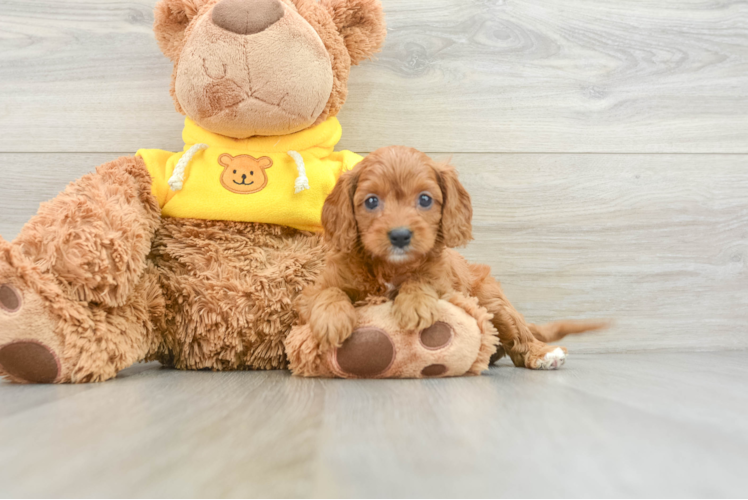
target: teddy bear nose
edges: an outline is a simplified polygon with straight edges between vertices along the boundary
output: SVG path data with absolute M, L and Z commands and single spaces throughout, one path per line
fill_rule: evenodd
M 215 6 L 212 13 L 212 20 L 218 26 L 226 30 L 237 34 L 248 35 L 259 33 L 276 23 L 285 13 L 282 3 L 278 0 L 221 0 Z

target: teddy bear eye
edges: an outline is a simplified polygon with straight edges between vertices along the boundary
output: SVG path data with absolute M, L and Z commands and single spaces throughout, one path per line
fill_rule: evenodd
M 237 170 L 233 170 L 233 173 L 236 174 L 237 172 Z
M 369 210 L 375 210 L 379 205 L 379 201 L 378 197 L 374 196 L 369 196 L 365 201 L 365 207 Z
M 254 175 L 254 171 L 250 171 L 250 176 L 253 176 Z

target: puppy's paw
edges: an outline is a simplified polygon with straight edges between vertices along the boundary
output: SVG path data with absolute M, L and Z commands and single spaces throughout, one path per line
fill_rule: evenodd
M 527 368 L 539 370 L 554 370 L 560 368 L 565 362 L 567 355 L 567 351 L 565 348 L 561 347 L 543 345 L 544 348 L 538 352 L 532 352 L 527 355 L 525 362 Z
M 352 333 L 355 327 L 355 320 L 343 314 L 336 315 L 331 311 L 325 314 L 325 319 L 311 317 L 310 328 L 317 338 L 321 349 L 325 351 L 342 345 L 344 341 L 348 339 Z
M 439 312 L 438 307 L 438 298 L 434 289 L 423 289 L 418 290 L 401 291 L 394 300 L 392 313 L 394 318 L 402 329 L 408 331 L 418 331 L 429 327 L 437 321 Z
M 355 328 L 357 320 L 355 309 L 347 297 L 345 299 L 333 300 L 325 300 L 319 301 L 313 306 L 309 322 L 310 327 L 319 342 L 320 348 L 324 351 L 341 346 L 345 340 L 349 338 Z

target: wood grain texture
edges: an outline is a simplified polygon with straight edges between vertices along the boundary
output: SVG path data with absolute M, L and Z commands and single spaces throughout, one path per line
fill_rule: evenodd
M 404 143 L 426 151 L 471 152 L 748 152 L 748 9 L 742 0 L 627 1 L 611 0 L 543 0 L 527 2 L 508 0 L 383 0 L 389 27 L 388 42 L 377 60 L 353 70 L 349 101 L 341 116 L 345 131 L 344 146 L 357 151 L 370 151 L 384 145 Z M 168 95 L 170 64 L 159 52 L 151 32 L 153 0 L 2 0 L 0 7 L 0 152 L 73 152 L 134 151 L 142 147 L 180 148 L 181 122 Z
M 745 172 L 748 157 L 741 155 L 457 154 L 452 157 L 474 201 L 475 241 L 463 252 L 470 260 L 490 264 L 513 302 L 532 321 L 542 322 L 563 318 L 613 318 L 616 325 L 605 333 L 564 340 L 573 353 L 645 350 L 695 351 L 748 348 L 748 197 L 748 177 Z M 6 180 L 0 187 L 0 235 L 11 240 L 42 203 L 56 194 L 71 180 L 118 156 L 114 154 L 0 154 Z
M 580 350 L 627 350 L 650 349 L 694 350 L 748 348 L 748 277 L 746 266 L 748 243 L 748 177 L 745 170 L 746 157 L 737 155 L 455 155 L 454 159 L 473 198 L 475 209 L 475 242 L 464 252 L 469 259 L 492 264 L 496 276 L 502 280 L 513 302 L 534 321 L 593 316 L 613 318 L 615 326 L 603 335 L 564 340 L 568 347 Z
M 0 408 L 16 408 L 13 412 L 0 411 L 0 497 L 352 497 L 356 498 L 471 497 L 739 497 L 745 495 L 748 439 L 748 373 L 743 352 L 697 353 L 577 355 L 559 372 L 533 372 L 501 364 L 481 377 L 444 380 L 357 381 L 296 379 L 283 372 L 179 372 L 146 365 L 127 370 L 111 382 L 82 386 L 17 386 L 0 382 Z

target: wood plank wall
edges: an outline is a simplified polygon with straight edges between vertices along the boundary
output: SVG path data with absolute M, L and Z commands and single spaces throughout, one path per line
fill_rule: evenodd
M 344 129 L 343 147 L 364 153 L 389 144 L 407 144 L 456 163 L 475 203 L 476 241 L 464 251 L 469 258 L 491 264 L 513 301 L 533 321 L 561 318 L 612 317 L 617 325 L 604 334 L 567 341 L 573 352 L 746 349 L 748 342 L 748 8 L 746 1 L 714 0 L 431 0 L 383 0 L 389 25 L 388 43 L 377 59 L 352 70 L 349 101 L 340 116 Z M 159 52 L 151 32 L 153 0 L 0 0 L 0 158 L 6 178 L 0 185 L 0 235 L 12 240 L 41 202 L 53 196 L 69 182 L 103 162 L 147 146 L 180 151 L 182 118 L 174 111 L 168 90 L 171 65 Z

